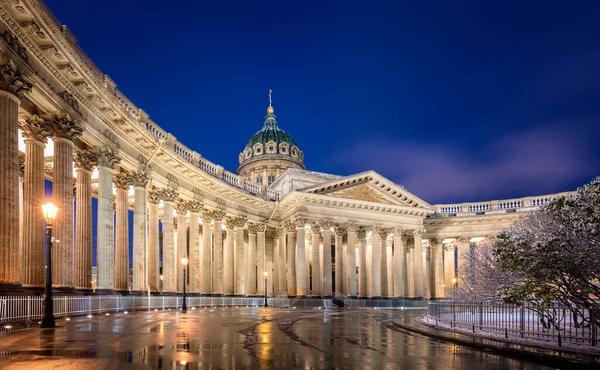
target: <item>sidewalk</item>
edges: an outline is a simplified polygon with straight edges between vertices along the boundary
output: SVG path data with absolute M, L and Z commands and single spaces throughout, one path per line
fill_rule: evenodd
M 438 329 L 417 321 L 415 317 L 411 315 L 407 315 L 390 321 L 391 325 L 396 327 L 392 329 L 414 333 L 429 337 L 434 339 L 459 345 L 483 351 L 490 352 L 503 356 L 515 358 L 555 368 L 572 368 L 575 366 L 579 369 L 600 369 L 600 354 L 587 354 L 577 353 L 573 351 L 562 349 L 545 348 L 518 343 L 491 339 L 472 335 L 468 333 L 454 333 L 446 330 Z

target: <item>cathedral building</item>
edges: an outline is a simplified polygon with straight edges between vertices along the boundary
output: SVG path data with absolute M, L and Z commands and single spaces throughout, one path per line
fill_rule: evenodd
M 466 252 L 491 238 L 525 212 L 534 210 L 561 194 L 556 194 L 472 203 L 461 199 L 455 204 L 430 204 L 401 186 L 372 171 L 343 176 L 310 171 L 303 165 L 304 154 L 290 134 L 281 129 L 271 102 L 262 128 L 252 136 L 239 156 L 239 166 L 235 174 L 210 161 L 167 132 L 123 95 L 109 76 L 102 73 L 82 51 L 68 28 L 60 24 L 41 0 L 16 0 L 2 3 L 0 13 L 0 292 L 41 291 L 44 284 L 45 225 L 41 205 L 45 202 L 44 181 L 52 181 L 52 201 L 60 208 L 52 231 L 59 242 L 52 255 L 54 287 L 67 292 L 90 292 L 94 286 L 98 292 L 175 293 L 183 291 L 181 257 L 189 257 L 188 293 L 207 295 L 245 296 L 264 295 L 263 275 L 266 271 L 267 294 L 295 297 L 328 297 L 337 293 L 352 297 L 377 298 L 442 298 L 455 281 Z M 96 277 L 92 279 L 92 219 L 97 221 Z M 131 210 L 133 219 L 132 241 L 128 227 Z M 92 207 L 92 198 L 99 200 L 97 209 Z M 132 261 L 129 261 L 129 245 L 133 245 Z M 129 283 L 129 264 L 133 280 Z

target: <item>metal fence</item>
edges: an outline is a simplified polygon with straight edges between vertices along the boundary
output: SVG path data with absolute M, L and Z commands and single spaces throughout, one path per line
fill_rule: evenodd
M 182 307 L 182 296 L 54 296 L 53 301 L 54 315 L 58 317 L 126 311 L 163 309 L 177 309 Z M 0 323 L 24 321 L 32 321 L 43 317 L 44 296 L 0 296 Z M 259 297 L 204 297 L 192 296 L 185 298 L 188 308 L 196 307 L 249 306 L 262 306 L 265 298 Z M 290 302 L 288 298 L 280 297 L 268 298 L 268 305 L 278 307 L 289 307 Z
M 427 314 L 425 318 L 427 322 L 435 322 L 436 325 L 445 324 L 453 328 L 460 328 L 467 329 L 475 333 L 476 331 L 493 333 L 507 338 L 516 337 L 555 342 L 560 346 L 564 342 L 590 345 L 594 346 L 598 344 L 598 334 L 600 323 L 600 312 L 585 308 L 560 306 L 542 307 L 528 304 L 521 306 L 503 304 L 491 302 L 478 302 L 470 303 L 445 301 L 429 302 Z

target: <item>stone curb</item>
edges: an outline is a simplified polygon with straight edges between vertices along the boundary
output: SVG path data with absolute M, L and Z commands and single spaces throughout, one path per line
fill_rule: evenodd
M 581 360 L 571 359 L 546 353 L 537 353 L 532 351 L 522 350 L 489 344 L 478 343 L 473 341 L 455 338 L 451 336 L 427 331 L 411 326 L 392 321 L 394 325 L 406 331 L 422 335 L 439 341 L 452 343 L 477 350 L 526 361 L 554 368 L 565 368 L 590 369 L 600 369 L 600 357 L 595 357 L 591 355 L 576 354 L 584 359 Z M 481 338 L 490 341 L 496 340 L 485 338 Z M 529 347 L 536 350 L 540 350 L 539 348 Z M 526 348 L 527 346 L 519 344 L 522 347 Z M 433 330 L 440 331 L 439 329 L 432 328 Z M 547 351 L 557 352 L 552 349 Z

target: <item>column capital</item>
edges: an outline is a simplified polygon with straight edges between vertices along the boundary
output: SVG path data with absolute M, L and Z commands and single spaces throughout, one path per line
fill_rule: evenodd
M 336 237 L 341 237 L 346 234 L 346 228 L 340 225 L 336 225 L 334 228 L 334 233 Z
M 413 230 L 413 236 L 420 236 L 418 237 L 422 236 L 422 235 L 424 231 L 422 228 L 418 228 L 418 229 Z
M 329 220 L 322 220 L 320 223 L 323 230 L 329 230 L 331 227 L 332 226 L 332 222 Z
M 367 230 L 366 229 L 361 227 L 357 231 L 356 229 L 356 234 L 359 239 L 365 239 L 367 234 Z
M 78 170 L 83 170 L 91 172 L 96 165 L 97 165 L 98 157 L 97 153 L 87 150 L 79 150 L 74 156 L 73 160 L 74 160 L 75 165 Z
M 406 231 L 404 227 L 400 226 L 395 226 L 393 230 L 394 235 L 402 237 L 405 232 Z
M 100 167 L 106 167 L 114 170 L 115 165 L 120 162 L 121 158 L 116 155 L 113 150 L 108 148 L 100 149 L 98 153 L 97 164 Z
M 321 231 L 321 226 L 318 222 L 314 222 L 311 226 L 310 225 L 312 234 L 319 235 L 320 235 Z
M 34 140 L 46 145 L 48 137 L 52 136 L 52 132 L 45 121 L 37 115 L 32 115 L 34 116 L 29 117 L 24 120 L 19 120 L 19 127 L 22 131 L 22 137 L 26 139 Z
M 209 224 L 211 220 L 212 222 L 213 216 L 213 210 L 205 208 L 204 208 L 201 210 L 202 220 L 203 223 L 208 222 Z
M 376 235 L 375 234 L 379 235 L 383 230 L 383 228 L 379 225 L 374 225 L 372 226 L 371 226 L 370 230 L 372 233 L 372 235 Z
M 461 236 L 456 240 L 461 244 L 465 244 L 470 243 L 471 236 Z
M 360 226 L 355 223 L 352 223 L 350 222 L 346 224 L 347 231 L 350 232 L 357 232 L 360 228 Z
M 174 189 L 170 187 L 169 187 L 159 190 L 159 195 L 163 202 L 171 202 L 171 203 L 175 202 L 175 201 L 179 195 L 179 193 Z
M 160 194 L 158 189 L 154 188 L 152 190 L 148 191 L 147 197 L 150 204 L 158 204 L 161 198 L 160 199 Z
M 379 235 L 382 241 L 385 241 L 388 237 L 391 234 L 388 231 L 382 228 L 379 232 Z
M 307 221 L 307 219 L 305 218 L 299 218 L 301 217 L 297 218 L 294 221 L 296 228 L 302 228 L 306 225 Z
M 190 212 L 191 213 L 195 213 L 199 214 L 202 209 L 203 205 L 201 202 L 195 199 L 191 200 L 186 202 L 187 208 Z
M 149 180 L 149 176 L 143 171 L 139 170 L 140 171 L 131 172 L 130 175 L 130 180 L 131 184 L 135 187 L 146 187 L 147 184 Z
M 179 215 L 183 215 L 185 216 L 188 210 L 187 204 L 188 203 L 184 201 L 180 201 L 175 204 L 175 208 L 178 214 Z
M 456 247 L 457 246 L 453 243 L 449 243 L 444 245 L 444 249 L 448 251 L 454 251 Z
M 438 237 L 433 237 L 428 239 L 431 246 L 437 246 L 442 244 L 442 240 Z
M 227 217 L 225 223 L 227 231 L 228 230 L 233 230 L 237 224 L 237 221 L 235 217 Z
M 275 234 L 277 237 L 281 236 L 285 236 L 287 231 L 285 227 L 280 227 L 275 229 Z
M 296 228 L 296 225 L 293 221 L 289 220 L 284 225 L 284 227 L 288 233 L 290 232 L 294 232 Z
M 386 246 L 388 247 L 392 247 L 394 243 L 394 239 L 392 234 L 388 234 L 387 238 L 386 239 Z
M 115 186 L 117 189 L 126 190 L 128 189 L 130 184 L 131 184 L 130 179 L 129 173 L 122 171 L 113 176 L 113 182 Z
M 251 234 L 255 234 L 260 230 L 258 230 L 259 228 L 257 224 L 248 224 L 247 227 L 248 233 Z
M 31 84 L 25 80 L 22 76 L 21 72 L 11 60 L 7 58 L 0 58 L 0 89 L 16 96 L 21 96 L 28 92 L 30 92 L 32 88 Z
M 212 211 L 212 218 L 214 221 L 221 222 L 225 216 L 226 214 L 226 212 L 222 210 L 217 209 Z
M 76 138 L 81 136 L 83 132 L 83 128 L 76 121 L 71 118 L 69 114 L 65 113 L 55 113 L 43 116 L 43 117 L 47 123 L 52 134 L 56 138 L 62 138 L 67 140 L 72 141 Z
M 235 226 L 238 227 L 243 228 L 245 225 L 247 221 L 247 218 L 243 216 L 238 216 L 233 218 L 235 221 Z

